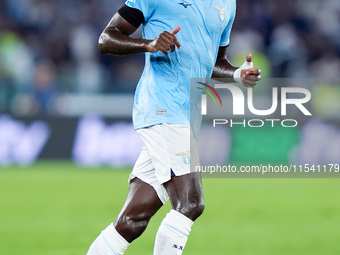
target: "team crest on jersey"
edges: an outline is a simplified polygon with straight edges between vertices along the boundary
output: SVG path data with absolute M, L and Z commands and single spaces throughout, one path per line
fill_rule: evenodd
M 190 152 L 189 150 L 185 152 L 182 152 L 175 155 L 180 156 L 182 156 L 183 162 L 187 165 L 191 164 L 190 163 Z
M 228 9 L 224 8 L 223 8 L 216 6 L 212 6 L 219 11 L 219 17 L 221 22 L 224 22 L 225 18 L 224 12 Z
M 130 7 L 134 7 L 135 3 L 135 0 L 127 0 L 125 4 Z

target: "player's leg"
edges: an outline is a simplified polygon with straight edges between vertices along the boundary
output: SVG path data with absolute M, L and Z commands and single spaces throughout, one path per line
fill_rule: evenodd
M 99 236 L 91 246 L 88 255 L 123 254 L 129 244 L 143 233 L 147 226 L 150 219 L 168 199 L 168 195 L 165 189 L 158 181 L 155 175 L 155 170 L 150 157 L 145 147 L 143 149 L 134 167 L 129 179 L 129 191 L 125 202 L 119 214 L 115 223 L 109 225 Z
M 160 209 L 163 204 L 159 198 L 154 188 L 148 184 L 137 178 L 131 180 L 126 201 L 116 221 L 101 232 L 101 233 L 92 244 L 87 254 L 88 255 L 120 255 L 124 253 L 130 243 L 141 235 L 146 228 L 152 216 Z
M 164 186 L 167 191 L 169 195 L 170 201 L 173 209 L 184 215 L 193 221 L 194 221 L 202 214 L 204 209 L 203 190 L 202 186 L 201 175 L 199 172 L 195 172 L 180 176 L 176 176 L 172 177 L 170 181 L 164 184 Z
M 159 198 L 154 188 L 150 185 L 144 182 L 138 178 L 131 179 L 128 195 L 125 203 L 114 225 L 117 231 L 130 243 L 141 235 L 145 230 L 152 216 L 161 208 L 163 204 Z
M 202 184 L 200 173 L 190 173 L 185 175 L 172 177 L 171 180 L 164 184 L 170 198 L 172 209 L 165 217 L 157 233 L 154 250 L 154 255 L 177 255 L 182 253 L 192 226 L 194 222 L 203 212 L 204 208 Z
M 192 135 L 190 127 L 186 125 L 168 124 L 162 124 L 139 130 L 137 132 L 145 145 L 149 155 L 155 168 L 155 174 L 158 180 L 166 190 L 172 204 L 173 209 L 167 214 L 160 227 L 157 233 L 154 251 L 154 255 L 164 255 L 181 254 L 183 250 L 193 223 L 202 213 L 204 208 L 202 185 L 200 173 L 191 173 L 191 166 L 199 165 L 198 160 L 198 154 L 196 142 Z

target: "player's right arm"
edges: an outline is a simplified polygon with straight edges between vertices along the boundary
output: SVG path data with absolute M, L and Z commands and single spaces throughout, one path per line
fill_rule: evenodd
M 120 56 L 131 54 L 146 52 L 152 52 L 160 51 L 167 55 L 169 50 L 174 51 L 176 47 L 180 49 L 180 44 L 175 35 L 180 29 L 179 25 L 170 32 L 165 31 L 153 40 L 149 40 L 141 38 L 131 38 L 130 35 L 134 33 L 136 30 L 144 21 L 143 13 L 136 9 L 125 6 L 115 14 L 100 36 L 98 48 L 102 54 L 108 54 Z

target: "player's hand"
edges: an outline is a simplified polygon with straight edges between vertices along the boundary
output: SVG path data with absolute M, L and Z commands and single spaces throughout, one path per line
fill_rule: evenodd
M 246 87 L 248 87 L 252 88 L 258 83 L 261 78 L 261 70 L 257 68 L 252 67 L 245 69 L 241 70 L 240 79 L 241 79 L 241 83 Z M 250 54 L 248 54 L 246 60 L 246 64 L 249 64 L 247 65 L 252 66 L 252 55 Z
M 158 36 L 157 38 L 152 41 L 149 42 L 147 46 L 147 51 L 153 53 L 159 51 L 160 51 L 165 54 L 168 55 L 168 51 L 171 50 L 171 52 L 174 52 L 176 47 L 180 50 L 181 46 L 178 40 L 175 35 L 180 31 L 181 27 L 177 26 L 170 32 L 165 31 Z

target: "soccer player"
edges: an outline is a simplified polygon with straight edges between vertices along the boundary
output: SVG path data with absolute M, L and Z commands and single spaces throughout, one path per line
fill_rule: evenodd
M 200 172 L 190 172 L 190 159 L 197 155 L 197 146 L 190 144 L 191 131 L 190 126 L 190 78 L 233 78 L 247 87 L 254 87 L 260 78 L 260 69 L 253 68 L 251 55 L 247 55 L 246 62 L 239 68 L 232 66 L 226 58 L 226 54 L 231 29 L 235 16 L 236 0 L 180 0 L 176 1 L 162 0 L 129 0 L 113 17 L 101 35 L 99 41 L 99 48 L 101 53 L 121 56 L 129 54 L 144 53 L 146 58 L 144 70 L 136 89 L 133 112 L 133 121 L 136 131 L 144 143 L 144 147 L 134 167 L 129 179 L 129 189 L 126 201 L 115 222 L 105 228 L 89 248 L 88 255 L 104 255 L 123 254 L 130 243 L 141 235 L 146 228 L 151 218 L 169 198 L 173 209 L 167 214 L 157 232 L 154 249 L 154 255 L 163 255 L 182 254 L 193 223 L 202 213 L 204 209 L 202 186 Z M 143 38 L 136 39 L 129 36 L 142 24 Z

